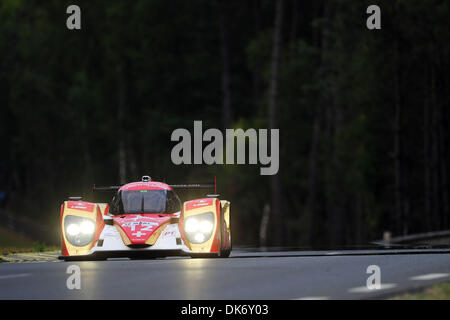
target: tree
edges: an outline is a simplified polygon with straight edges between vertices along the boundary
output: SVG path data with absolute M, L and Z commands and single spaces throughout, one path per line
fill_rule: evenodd
M 278 111 L 279 96 L 279 79 L 282 39 L 283 9 L 284 11 L 284 0 L 277 0 L 276 5 L 274 31 L 272 52 L 271 61 L 271 72 L 269 88 L 268 116 L 270 129 L 278 129 L 279 127 L 277 109 Z M 280 174 L 278 173 L 271 176 L 271 213 L 272 223 L 274 227 L 274 245 L 282 245 L 285 239 L 283 230 L 284 228 L 282 202 L 282 190 Z
M 221 81 L 223 98 L 222 105 L 222 110 L 223 128 L 230 128 L 232 119 L 231 79 L 230 60 L 230 50 L 229 31 L 228 12 L 226 2 L 227 4 L 227 0 L 219 0 L 220 7 L 219 8 L 220 32 L 221 48 L 222 70 L 222 74 Z

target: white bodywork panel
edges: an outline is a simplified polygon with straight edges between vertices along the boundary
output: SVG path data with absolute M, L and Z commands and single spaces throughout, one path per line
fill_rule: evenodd
M 193 252 L 183 243 L 177 223 L 167 225 L 161 233 L 154 245 L 142 248 L 132 248 L 125 245 L 116 226 L 105 224 L 104 228 L 97 242 L 88 253 L 91 254 L 95 252 L 110 251 L 141 251 L 153 250 L 181 250 L 187 253 Z M 112 218 L 108 216 L 103 216 L 104 220 L 112 220 Z M 177 244 L 177 237 L 179 240 L 179 244 Z M 101 247 L 99 244 L 103 240 Z

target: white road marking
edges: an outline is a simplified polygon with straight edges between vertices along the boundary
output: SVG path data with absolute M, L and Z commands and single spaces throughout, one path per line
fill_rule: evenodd
M 450 276 L 450 274 L 446 273 L 429 273 L 431 274 L 427 274 L 411 277 L 408 279 L 416 281 L 421 281 L 432 280 L 446 277 Z
M 0 280 L 5 279 L 15 278 L 20 277 L 26 277 L 32 275 L 29 273 L 23 273 L 19 274 L 15 274 L 0 276 Z
M 357 287 L 349 289 L 348 292 L 353 293 L 363 293 L 376 292 L 382 290 L 390 289 L 395 287 L 398 285 L 394 283 L 384 283 L 386 284 L 381 284 L 381 288 L 379 289 L 370 289 L 366 287 L 368 286 Z
M 302 297 L 294 299 L 295 300 L 328 300 L 329 298 L 330 297 L 322 296 L 309 296 L 305 297 Z

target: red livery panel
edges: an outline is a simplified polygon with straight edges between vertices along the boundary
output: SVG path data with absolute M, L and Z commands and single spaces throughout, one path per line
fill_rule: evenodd
M 113 217 L 114 220 L 126 234 L 132 244 L 144 244 L 147 240 L 158 228 L 161 225 L 172 218 L 168 216 L 159 217 L 159 214 L 129 214 L 124 216 Z
M 151 190 L 171 190 L 172 188 L 168 185 L 164 183 L 158 182 L 133 182 L 135 183 L 130 183 L 123 186 L 118 190 L 122 191 Z

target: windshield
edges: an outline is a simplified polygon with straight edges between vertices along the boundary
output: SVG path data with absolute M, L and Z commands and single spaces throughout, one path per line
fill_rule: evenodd
M 119 191 L 113 200 L 112 209 L 112 214 L 124 214 L 147 213 L 174 213 L 180 211 L 181 203 L 178 197 L 173 190 L 135 190 L 131 191 Z

